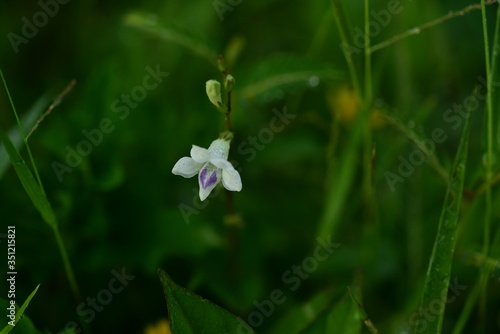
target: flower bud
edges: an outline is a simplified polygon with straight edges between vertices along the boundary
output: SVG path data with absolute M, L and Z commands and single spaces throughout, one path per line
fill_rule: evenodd
M 224 74 L 226 71 L 226 66 L 224 58 L 221 56 L 219 56 L 217 61 L 217 65 L 220 72 Z
M 232 91 L 235 83 L 234 77 L 230 74 L 228 74 L 225 79 L 224 84 L 225 89 L 228 93 Z
M 206 92 L 209 99 L 211 103 L 215 106 L 220 109 L 222 107 L 221 90 L 221 83 L 215 80 L 210 80 L 206 82 Z

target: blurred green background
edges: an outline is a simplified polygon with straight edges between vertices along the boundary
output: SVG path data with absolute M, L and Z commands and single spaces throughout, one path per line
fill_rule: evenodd
M 90 324 L 94 333 L 141 333 L 145 326 L 167 316 L 165 301 L 156 271 L 162 267 L 176 282 L 244 318 L 255 309 L 253 302 L 268 299 L 272 289 L 284 289 L 287 299 L 256 331 L 269 331 L 290 310 L 322 291 L 331 291 L 334 300 L 341 298 L 359 270 L 363 278 L 364 309 L 381 332 L 398 333 L 408 329 L 408 317 L 416 310 L 447 186 L 431 166 L 423 164 L 392 193 L 383 173 L 397 171 L 399 154 L 406 158 L 414 149 L 412 142 L 387 121 L 374 124 L 376 211 L 374 226 L 368 226 L 361 191 L 362 170 L 360 158 L 353 166 L 356 176 L 343 205 L 338 227 L 331 239 L 342 246 L 292 293 L 282 281 L 283 273 L 312 253 L 322 213 L 329 204 L 325 200 L 331 176 L 339 165 L 353 125 L 347 119 L 356 109 L 356 98 L 346 93 L 349 77 L 329 1 L 245 0 L 219 17 L 213 1 L 126 1 L 118 2 L 68 1 L 15 53 L 7 34 L 22 34 L 23 17 L 31 18 L 42 9 L 38 2 L 3 0 L 0 6 L 0 64 L 19 114 L 26 115 L 42 97 L 42 112 L 73 78 L 78 83 L 29 139 L 46 191 L 59 218 L 62 232 L 83 296 L 93 297 L 110 282 L 113 268 L 136 277 Z M 449 139 L 437 146 L 436 155 L 446 170 L 450 169 L 462 128 L 453 129 L 443 121 L 443 112 L 470 95 L 480 76 L 485 76 L 480 10 L 476 10 L 378 51 L 373 55 L 374 93 L 380 109 L 397 115 L 405 125 L 412 119 L 418 126 L 415 131 L 426 139 L 434 128 L 443 128 Z M 3 234 L 6 225 L 17 225 L 18 304 L 41 282 L 41 287 L 26 312 L 39 330 L 60 331 L 68 321 L 79 321 L 53 235 L 31 203 L 11 167 L 0 179 L 0 217 Z M 222 191 L 186 223 L 178 207 L 181 203 L 194 208 L 197 202 L 197 179 L 184 179 L 171 173 L 173 165 L 195 145 L 206 147 L 224 130 L 224 118 L 209 102 L 205 93 L 205 81 L 220 78 L 214 56 L 225 54 L 236 81 L 233 103 L 233 159 L 239 166 L 244 190 L 234 195 L 236 209 L 245 224 L 238 231 L 238 249 L 230 250 L 224 218 L 224 195 Z M 479 270 L 466 256 L 481 250 L 483 199 L 473 196 L 465 200 L 452 278 L 471 289 Z M 467 5 L 469 1 L 401 1 L 402 11 L 372 39 L 376 43 Z M 68 147 L 75 149 L 85 137 L 82 131 L 97 129 L 102 119 L 109 118 L 115 128 L 59 183 L 52 163 L 65 163 Z M 466 186 L 472 193 L 483 183 L 483 102 L 473 118 Z M 170 74 L 121 120 L 112 103 L 142 84 L 150 66 Z M 500 269 L 490 275 L 486 333 L 500 332 Z M 251 145 L 251 140 L 270 124 L 276 109 L 297 116 L 267 144 Z M 15 127 L 15 119 L 4 89 L 0 95 L 0 126 L 3 132 Z M 443 332 L 449 332 L 467 298 L 467 291 L 447 306 Z M 363 27 L 363 1 L 343 2 L 352 27 Z M 493 36 L 496 5 L 486 7 Z M 498 189 L 494 188 L 495 223 L 500 216 Z M 387 1 L 370 1 L 373 11 L 387 9 Z M 473 334 L 479 322 L 474 312 L 466 331 Z M 254 149 L 255 157 L 237 148 L 245 142 Z M 362 52 L 353 56 L 359 69 L 362 64 Z M 271 79 L 292 73 L 277 85 Z M 232 255 L 237 261 L 237 271 L 231 266 Z

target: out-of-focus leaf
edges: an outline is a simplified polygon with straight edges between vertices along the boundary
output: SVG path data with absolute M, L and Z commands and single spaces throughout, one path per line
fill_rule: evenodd
M 311 324 L 299 333 L 304 334 L 348 334 L 359 334 L 361 331 L 361 319 L 359 310 L 357 305 L 354 304 L 350 297 L 347 294 L 341 301 L 332 308 L 321 315 Z
M 321 312 L 327 308 L 331 300 L 331 291 L 322 291 L 305 303 L 299 306 L 293 308 L 280 319 L 269 333 L 285 333 L 289 334 L 298 333 L 302 330 L 309 324 L 315 320 L 317 316 L 321 314 Z
M 213 334 L 254 333 L 252 329 L 242 320 L 229 312 L 191 292 L 175 284 L 172 280 L 162 269 L 158 271 L 166 298 L 169 316 L 169 320 L 172 334 L 196 334 L 200 333 Z
M 275 56 L 261 62 L 242 75 L 243 81 L 239 89 L 244 97 L 250 99 L 254 98 L 261 99 L 265 99 L 266 95 L 275 91 L 289 90 L 295 88 L 313 87 L 319 84 L 320 80 L 338 80 L 344 77 L 344 73 L 326 65 L 304 58 L 292 56 Z
M 215 64 L 218 54 L 200 37 L 172 22 L 158 22 L 158 18 L 153 14 L 148 14 L 133 12 L 125 16 L 124 21 L 126 25 L 130 26 L 157 36 L 167 41 L 175 43 L 188 49 L 195 54 L 209 61 L 210 63 Z

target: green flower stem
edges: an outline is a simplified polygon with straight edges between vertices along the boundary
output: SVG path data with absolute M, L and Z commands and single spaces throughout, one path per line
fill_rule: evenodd
M 389 46 L 406 38 L 412 35 L 418 34 L 422 31 L 445 22 L 453 18 L 461 16 L 473 10 L 478 10 L 484 5 L 490 5 L 497 2 L 496 0 L 481 1 L 483 2 L 480 4 L 476 4 L 470 5 L 466 7 L 461 10 L 455 12 L 451 11 L 447 14 L 441 17 L 431 21 L 423 24 L 419 26 L 397 35 L 384 41 L 372 46 L 370 51 L 373 53 L 374 52 Z

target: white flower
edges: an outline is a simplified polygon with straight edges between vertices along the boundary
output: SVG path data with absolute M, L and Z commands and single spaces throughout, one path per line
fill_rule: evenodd
M 214 80 L 210 80 L 206 82 L 206 92 L 209 99 L 212 104 L 219 108 L 222 106 L 221 91 L 221 85 L 218 81 Z
M 176 163 L 172 170 L 173 174 L 182 176 L 189 179 L 198 173 L 199 185 L 199 196 L 202 201 L 206 199 L 218 183 L 222 180 L 222 184 L 227 190 L 234 191 L 239 191 L 243 188 L 240 176 L 238 172 L 227 159 L 229 151 L 229 141 L 222 139 L 218 139 L 213 141 L 208 149 L 203 148 L 193 145 L 190 153 L 191 157 L 183 157 Z

